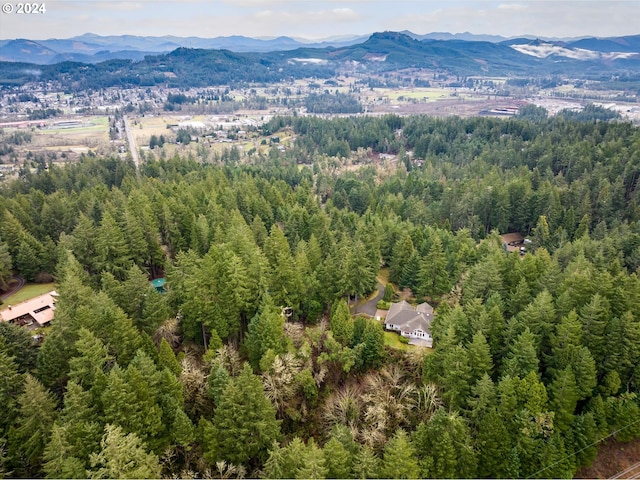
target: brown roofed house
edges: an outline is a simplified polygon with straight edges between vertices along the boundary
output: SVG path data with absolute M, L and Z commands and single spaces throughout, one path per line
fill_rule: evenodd
M 527 239 L 522 235 L 522 234 L 515 232 L 501 235 L 502 244 L 504 249 L 508 252 L 519 252 L 522 256 L 526 251 L 526 244 L 532 243 Z
M 15 305 L 11 305 L 0 312 L 0 320 L 33 329 L 48 325 L 54 317 L 55 305 L 56 298 L 58 295 L 56 291 L 52 291 Z

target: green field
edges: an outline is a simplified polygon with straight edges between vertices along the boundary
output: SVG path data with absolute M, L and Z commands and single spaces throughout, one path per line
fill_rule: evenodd
M 418 351 L 425 354 L 429 354 L 433 352 L 432 348 L 406 344 L 400 341 L 400 335 L 394 332 L 384 331 L 384 345 L 401 351 L 410 352 L 414 352 Z
M 10 305 L 15 305 L 26 300 L 36 297 L 55 289 L 55 283 L 46 283 L 44 284 L 27 284 L 20 290 L 3 301 L 3 305 L 0 305 L 0 310 L 6 309 Z
M 427 102 L 446 100 L 464 99 L 467 100 L 479 100 L 485 98 L 486 96 L 473 93 L 465 89 L 448 88 L 428 87 L 430 88 L 410 89 L 381 89 L 377 91 L 378 95 L 386 96 L 392 102 L 412 101 Z
M 80 118 L 78 120 L 91 125 L 84 125 L 76 127 L 64 128 L 55 128 L 55 124 L 51 123 L 53 128 L 49 128 L 38 131 L 45 135 L 52 135 L 56 134 L 67 135 L 73 135 L 87 133 L 107 133 L 109 124 L 108 117 L 91 117 L 90 119 Z
M 398 350 L 405 351 L 411 350 L 417 347 L 410 345 L 404 343 L 400 341 L 400 335 L 393 332 L 385 331 L 384 334 L 385 335 L 384 340 L 384 345 Z

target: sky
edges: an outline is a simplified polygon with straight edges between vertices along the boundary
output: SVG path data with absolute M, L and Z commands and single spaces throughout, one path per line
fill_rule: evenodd
M 45 13 L 18 14 L 18 0 L 0 0 L 0 39 L 25 38 L 32 39 L 67 38 L 83 34 L 160 36 L 164 35 L 210 37 L 237 35 L 256 37 L 274 37 L 283 35 L 310 40 L 347 35 L 362 35 L 380 31 L 396 31 L 409 30 L 417 34 L 437 32 L 488 34 L 510 37 L 525 35 L 556 38 L 587 36 L 614 36 L 640 34 L 640 0 L 581 0 L 577 1 L 551 0 L 290 0 L 179 0 L 171 1 L 133 0 L 126 2 L 115 0 L 35 0 L 38 5 L 45 5 Z

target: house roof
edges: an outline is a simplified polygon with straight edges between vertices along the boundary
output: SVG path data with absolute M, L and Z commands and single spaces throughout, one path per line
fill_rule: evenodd
M 425 302 L 421 304 L 420 304 L 416 307 L 416 311 L 425 313 L 432 314 L 434 310 L 432 306 Z
M 508 252 L 514 252 L 519 250 L 519 245 L 521 245 L 526 241 L 523 235 L 517 232 L 513 232 L 515 233 L 510 233 L 501 235 L 502 242 Z
M 385 325 L 397 325 L 402 332 L 410 333 L 417 329 L 422 330 L 426 332 L 430 332 L 430 326 L 434 316 L 433 309 L 428 303 L 419 304 L 416 310 L 411 305 L 404 301 L 395 304 L 392 304 L 385 320 Z
M 413 307 L 405 301 L 400 301 L 402 302 L 395 303 L 391 305 L 387 314 L 387 320 L 389 320 L 393 318 L 401 312 L 407 310 L 413 310 Z
M 524 237 L 521 233 L 515 232 L 511 233 L 509 233 L 501 235 L 501 240 L 502 238 L 503 243 L 512 244 L 516 244 L 523 243 L 524 241 Z
M 54 318 L 55 303 L 55 299 L 58 295 L 56 291 L 52 291 L 15 305 L 10 306 L 0 312 L 0 320 L 8 322 L 12 322 L 17 319 L 26 315 L 31 316 L 35 322 L 42 326 L 50 322 Z

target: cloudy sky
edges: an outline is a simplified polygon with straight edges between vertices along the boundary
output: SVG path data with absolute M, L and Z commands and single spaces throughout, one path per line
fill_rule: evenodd
M 45 3 L 46 12 L 42 14 L 20 15 L 15 12 L 18 0 L 0 0 L 0 5 L 13 4 L 13 13 L 0 13 L 0 39 L 27 38 L 33 39 L 66 38 L 90 32 L 102 35 L 167 35 L 208 37 L 238 35 L 257 37 L 287 36 L 314 39 L 353 34 L 363 34 L 387 30 L 398 31 L 406 29 L 418 34 L 437 32 L 492 34 L 515 36 L 527 34 L 547 37 L 604 36 L 640 34 L 640 0 L 583 0 L 575 1 L 553 0 L 312 0 L 181 0 L 169 1 L 133 0 L 126 2 L 115 0 L 35 0 L 38 4 Z

